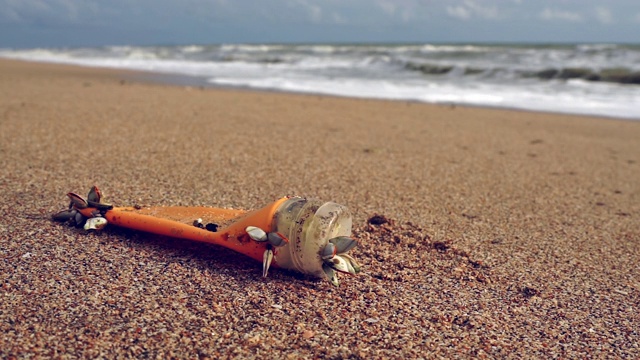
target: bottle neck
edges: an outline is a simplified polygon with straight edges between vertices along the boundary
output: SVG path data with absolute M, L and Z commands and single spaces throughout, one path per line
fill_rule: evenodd
M 289 244 L 278 250 L 275 259 L 279 267 L 297 271 L 319 277 L 325 277 L 322 267 L 323 262 L 321 256 L 321 252 L 328 243 L 329 239 L 339 236 L 350 236 L 352 224 L 351 215 L 346 207 L 332 202 L 323 202 L 315 199 L 291 198 L 281 204 L 275 214 L 272 228 L 289 238 Z

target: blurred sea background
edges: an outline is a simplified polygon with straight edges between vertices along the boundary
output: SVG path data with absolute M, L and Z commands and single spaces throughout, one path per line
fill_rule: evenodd
M 640 120 L 640 45 L 618 44 L 408 44 L 294 44 L 225 44 L 221 45 L 156 46 L 117 46 L 70 48 L 0 49 L 0 57 L 33 61 L 136 70 L 179 76 L 182 84 L 222 86 L 341 96 L 506 108 L 602 116 Z

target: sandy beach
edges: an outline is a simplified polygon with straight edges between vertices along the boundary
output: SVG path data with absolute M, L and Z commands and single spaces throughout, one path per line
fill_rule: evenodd
M 0 358 L 312 358 L 639 358 L 640 348 L 640 121 L 426 104 L 165 85 L 145 80 L 139 73 L 0 60 Z M 180 241 L 112 227 L 92 234 L 51 221 L 51 214 L 67 206 L 66 192 L 84 193 L 95 183 L 113 205 L 176 205 L 255 209 L 288 194 L 312 197 L 348 205 L 354 216 L 353 235 L 361 244 L 351 252 L 364 268 L 358 277 L 341 276 L 341 287 L 277 269 L 262 280 L 260 263 L 215 246 Z M 376 214 L 389 220 L 379 226 L 368 222 Z

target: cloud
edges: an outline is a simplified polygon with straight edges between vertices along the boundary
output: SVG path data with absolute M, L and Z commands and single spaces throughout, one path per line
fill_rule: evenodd
M 323 16 L 323 12 L 321 8 L 319 6 L 313 5 L 309 5 L 308 10 L 307 9 L 310 18 L 314 23 L 318 23 L 322 21 Z
M 119 2 L 115 0 L 113 4 L 106 5 L 102 7 L 96 1 L 88 0 L 84 1 L 72 0 L 0 0 L 0 24 L 6 24 L 34 26 L 53 27 L 75 26 L 77 25 L 84 26 L 95 25 L 102 22 L 101 19 L 116 12 L 115 8 L 118 8 L 120 4 L 123 0 Z
M 337 12 L 333 12 L 331 16 L 331 18 L 335 24 L 347 24 L 348 22 L 346 18 L 344 16 Z
M 447 6 L 446 10 L 448 14 L 452 17 L 462 19 L 462 20 L 466 20 L 470 18 L 471 16 L 471 12 L 466 7 L 462 6 Z
M 19 19 L 24 20 L 32 16 L 40 15 L 41 16 L 54 16 L 66 19 L 77 19 L 79 12 L 92 8 L 92 3 L 82 4 L 78 4 L 71 0 L 52 0 L 48 1 L 44 0 L 26 0 L 22 1 L 14 0 L 2 0 L 0 3 L 1 13 L 12 13 L 18 16 Z
M 405 23 L 413 21 L 422 17 L 426 14 L 426 8 L 425 4 L 418 0 L 376 0 L 377 7 L 381 10 L 380 14 L 374 16 L 378 16 L 380 18 L 381 15 L 383 19 L 397 19 Z M 365 0 L 359 10 L 364 13 L 369 13 L 365 10 L 368 6 Z
M 397 8 L 397 3 L 392 1 L 384 0 L 380 0 L 376 2 L 378 7 L 382 9 L 382 11 L 388 15 L 392 15 L 391 16 L 395 15 Z
M 292 6 L 299 6 L 306 14 L 309 20 L 314 23 L 318 23 L 322 22 L 323 18 L 323 9 L 319 6 L 313 1 L 303 0 L 294 0 Z
M 596 7 L 595 10 L 596 14 L 596 18 L 600 23 L 605 24 L 611 24 L 613 21 L 613 17 L 610 10 L 608 8 L 602 7 Z
M 573 12 L 553 9 L 546 7 L 540 14 L 540 18 L 544 20 L 552 21 L 556 20 L 572 22 L 579 22 L 583 21 L 582 15 L 576 12 Z
M 21 16 L 18 10 L 12 7 L 8 6 L 5 1 L 0 1 L 0 15 L 0 24 L 13 24 L 21 22 Z
M 482 18 L 489 19 L 494 19 L 499 17 L 499 13 L 497 8 L 493 6 L 482 6 L 475 2 L 476 1 L 466 0 L 465 5 L 471 9 L 475 14 Z
M 452 17 L 460 19 L 465 20 L 471 19 L 473 17 L 485 19 L 496 19 L 500 17 L 499 10 L 494 6 L 485 6 L 481 5 L 474 0 L 464 0 L 462 4 L 455 6 L 447 6 L 446 9 L 448 15 Z

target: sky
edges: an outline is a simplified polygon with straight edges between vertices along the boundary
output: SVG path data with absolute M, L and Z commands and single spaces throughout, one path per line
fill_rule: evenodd
M 64 47 L 118 45 L 164 45 L 238 43 L 377 43 L 404 42 L 433 43 L 444 42 L 528 42 L 545 43 L 568 42 L 640 42 L 640 0 L 318 0 L 47 0 L 0 0 L 0 48 Z

